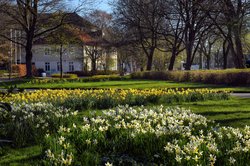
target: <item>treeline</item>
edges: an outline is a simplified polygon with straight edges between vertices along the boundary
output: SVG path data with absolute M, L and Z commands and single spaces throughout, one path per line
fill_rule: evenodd
M 169 70 L 173 70 L 176 60 L 180 55 L 184 56 L 185 62 L 185 70 L 190 70 L 192 65 L 196 59 L 205 59 L 205 65 L 209 70 L 212 56 L 220 54 L 222 56 L 217 58 L 222 68 L 228 68 L 228 62 L 233 63 L 234 68 L 245 68 L 247 48 L 247 43 L 245 39 L 249 31 L 248 28 L 249 22 L 248 18 L 250 3 L 248 0 L 197 0 L 142 0 L 119 0 L 114 4 L 115 30 L 118 35 L 117 42 L 120 47 L 127 50 L 125 54 L 130 50 L 132 55 L 134 55 L 134 50 L 138 49 L 141 55 L 146 55 L 145 62 L 146 70 L 152 70 L 156 52 L 160 51 L 170 55 L 167 65 Z M 136 60 L 138 64 L 143 62 L 143 57 L 138 56 Z

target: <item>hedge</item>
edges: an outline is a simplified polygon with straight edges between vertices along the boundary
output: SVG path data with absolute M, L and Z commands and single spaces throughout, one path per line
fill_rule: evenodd
M 119 72 L 115 70 L 116 71 L 106 70 L 107 71 L 103 70 L 99 70 L 95 72 L 94 73 L 90 71 L 81 71 L 67 72 L 70 74 L 75 74 L 79 77 L 89 76 L 98 75 L 112 75 L 119 74 Z
M 132 73 L 131 76 L 132 79 L 142 79 L 159 80 L 163 80 L 179 82 L 193 82 L 209 84 L 220 84 L 237 86 L 240 85 L 246 86 L 250 86 L 250 69 L 230 69 L 226 70 L 207 70 L 187 71 L 154 71 L 140 72 Z

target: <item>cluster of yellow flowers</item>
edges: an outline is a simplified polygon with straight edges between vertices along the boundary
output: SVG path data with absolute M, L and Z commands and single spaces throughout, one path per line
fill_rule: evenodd
M 139 96 L 144 98 L 151 97 L 160 97 L 168 95 L 178 95 L 183 96 L 188 95 L 192 93 L 195 93 L 203 95 L 208 94 L 215 94 L 219 92 L 217 90 L 201 89 L 185 89 L 187 90 L 181 89 L 147 89 L 143 90 L 135 89 L 125 89 L 121 90 L 117 89 L 108 89 L 86 90 L 77 89 L 73 90 L 67 90 L 63 89 L 61 90 L 39 90 L 32 92 L 26 92 L 22 93 L 12 94 L 10 96 L 3 98 L 0 99 L 0 101 L 5 102 L 10 102 L 8 103 L 15 102 L 23 102 L 27 103 L 32 102 L 54 102 L 59 101 L 57 102 L 62 102 L 66 99 L 71 97 L 80 98 L 88 97 L 98 99 L 100 99 L 104 97 L 109 97 L 115 99 L 119 101 L 123 101 L 128 97 L 135 96 Z

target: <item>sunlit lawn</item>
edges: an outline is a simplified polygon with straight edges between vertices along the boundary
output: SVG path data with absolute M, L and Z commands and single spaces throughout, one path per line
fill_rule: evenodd
M 82 88 L 86 89 L 95 88 L 117 88 L 121 89 L 136 88 L 140 89 L 155 88 L 204 88 L 215 89 L 232 91 L 237 92 L 250 92 L 250 86 L 244 87 L 233 87 L 222 85 L 217 85 L 194 83 L 180 83 L 168 81 L 162 81 L 140 80 L 136 80 L 114 81 L 92 82 L 76 82 L 54 83 L 32 84 L 29 83 L 28 85 L 27 81 L 23 80 L 24 81 L 17 81 L 5 83 L 0 83 L 0 88 L 5 88 L 12 85 L 12 86 L 16 85 L 18 88 L 37 89 L 58 89 L 64 88 L 71 89 Z

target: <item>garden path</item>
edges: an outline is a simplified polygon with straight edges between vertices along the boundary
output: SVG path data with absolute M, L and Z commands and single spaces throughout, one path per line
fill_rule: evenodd
M 250 93 L 231 93 L 232 96 L 244 98 L 250 98 Z

